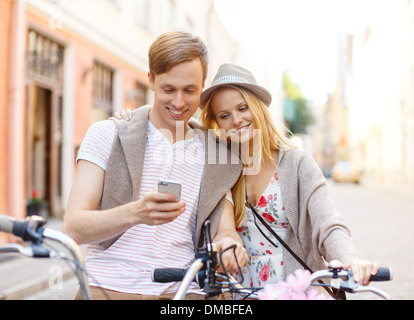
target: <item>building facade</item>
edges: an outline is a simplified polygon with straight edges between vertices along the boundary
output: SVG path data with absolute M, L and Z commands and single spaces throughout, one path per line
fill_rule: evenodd
M 46 217 L 62 218 L 76 169 L 75 162 L 77 151 L 89 126 L 96 121 L 106 119 L 116 111 L 128 107 L 133 109 L 144 104 L 152 102 L 147 80 L 148 64 L 147 52 L 151 44 L 159 34 L 174 29 L 189 31 L 200 36 L 210 49 L 210 70 L 207 83 L 211 80 L 220 62 L 234 62 L 236 46 L 217 16 L 212 1 L 198 0 L 108 0 L 96 1 L 0 0 L 0 36 L 3 44 L 0 49 L 0 112 L 7 116 L 0 118 L 0 153 L 4 155 L 0 160 L 0 213 L 23 219 L 28 214 L 30 201 L 40 199 L 43 207 L 38 213 Z M 11 240 L 6 234 L 0 234 L 0 243 Z M 219 48 L 220 54 L 213 54 Z
M 363 32 L 355 35 L 353 54 L 353 77 L 350 83 L 352 89 L 349 93 L 349 113 L 351 157 L 365 168 L 365 177 L 381 182 L 402 184 L 414 188 L 414 37 L 414 10 L 413 1 L 408 0 L 397 0 L 399 1 L 375 3 L 367 27 Z
M 328 173 L 330 168 L 337 161 L 349 161 L 364 171 L 363 178 L 379 183 L 395 183 L 414 188 L 414 18 L 414 1 L 399 0 L 391 2 L 373 2 L 370 17 L 366 16 L 365 27 L 352 35 L 342 34 L 338 35 L 338 59 L 336 89 L 325 105 L 315 108 L 318 120 L 307 142 L 313 146 L 314 153 L 321 168 Z

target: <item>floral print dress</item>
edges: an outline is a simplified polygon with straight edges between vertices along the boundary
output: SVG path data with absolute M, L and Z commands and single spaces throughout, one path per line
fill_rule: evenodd
M 248 256 L 248 261 L 246 267 L 242 269 L 243 279 L 242 286 L 247 288 L 262 287 L 270 283 L 275 283 L 283 280 L 283 247 L 278 241 L 267 229 L 254 214 L 250 208 L 246 207 L 246 212 L 247 218 L 244 224 L 237 228 L 245 246 Z M 262 195 L 255 209 L 272 228 L 283 240 L 288 227 L 288 222 L 282 200 L 279 182 L 276 170 L 272 177 L 271 181 Z M 271 241 L 278 245 L 276 249 L 261 233 L 256 226 L 255 222 Z M 242 278 L 238 276 L 239 280 Z

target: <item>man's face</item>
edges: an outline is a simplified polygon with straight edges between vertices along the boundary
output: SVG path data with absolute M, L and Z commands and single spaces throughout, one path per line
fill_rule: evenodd
M 184 62 L 177 65 L 165 73 L 156 75 L 154 80 L 149 74 L 150 89 L 154 92 L 154 104 L 150 114 L 150 121 L 159 129 L 167 129 L 175 132 L 178 122 L 185 123 L 189 120 L 198 108 L 200 101 L 200 96 L 204 87 L 203 78 L 203 73 L 202 64 L 198 58 L 189 62 Z

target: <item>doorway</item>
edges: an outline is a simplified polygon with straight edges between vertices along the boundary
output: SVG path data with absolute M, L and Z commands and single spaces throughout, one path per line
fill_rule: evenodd
M 61 116 L 60 107 L 62 98 L 58 97 L 53 89 L 49 89 L 33 84 L 28 87 L 27 121 L 26 178 L 26 195 L 28 203 L 33 202 L 41 203 L 40 208 L 35 208 L 39 211 L 33 214 L 38 214 L 46 218 L 62 216 L 61 199 L 61 168 L 60 164 L 61 160 Z M 28 204 L 28 215 L 30 209 Z

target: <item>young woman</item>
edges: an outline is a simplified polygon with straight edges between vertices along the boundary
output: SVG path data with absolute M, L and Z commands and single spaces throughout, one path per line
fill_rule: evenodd
M 271 94 L 264 88 L 258 85 L 253 75 L 247 70 L 235 65 L 225 64 L 220 67 L 211 87 L 202 93 L 200 106 L 202 110 L 200 120 L 205 128 L 214 129 L 220 138 L 228 140 L 229 146 L 238 150 L 246 168 L 245 173 L 231 190 L 236 224 L 237 230 L 242 238 L 248 254 L 248 264 L 242 269 L 245 287 L 259 287 L 282 280 L 297 269 L 303 269 L 302 261 L 314 271 L 326 268 L 326 261 L 339 260 L 347 267 L 351 268 L 355 279 L 364 284 L 368 284 L 370 276 L 377 273 L 379 264 L 360 260 L 352 242 L 349 229 L 342 221 L 341 215 L 335 211 L 327 189 L 326 180 L 313 158 L 307 151 L 298 149 L 291 145 L 284 136 L 277 131 L 271 120 L 268 108 L 272 101 Z M 286 250 L 274 233 L 297 255 L 301 262 Z M 121 117 L 128 118 L 125 112 Z
M 249 169 L 232 189 L 236 225 L 247 251 L 249 258 L 247 265 L 243 270 L 244 278 L 243 286 L 259 287 L 268 283 L 282 280 L 287 275 L 302 267 L 299 263 L 283 246 L 264 224 L 268 225 L 294 252 L 306 265 L 314 271 L 325 268 L 325 261 L 338 260 L 352 269 L 355 279 L 367 285 L 371 274 L 377 274 L 378 264 L 360 261 L 351 239 L 349 229 L 343 224 L 341 216 L 335 211 L 329 196 L 325 178 L 311 155 L 307 152 L 293 147 L 275 128 L 268 110 L 272 98 L 267 90 L 257 85 L 253 75 L 247 70 L 235 65 L 226 64 L 221 66 L 210 88 L 204 91 L 201 97 L 201 105 L 202 113 L 200 119 L 204 127 L 215 129 L 219 136 L 239 146 L 241 155 Z

